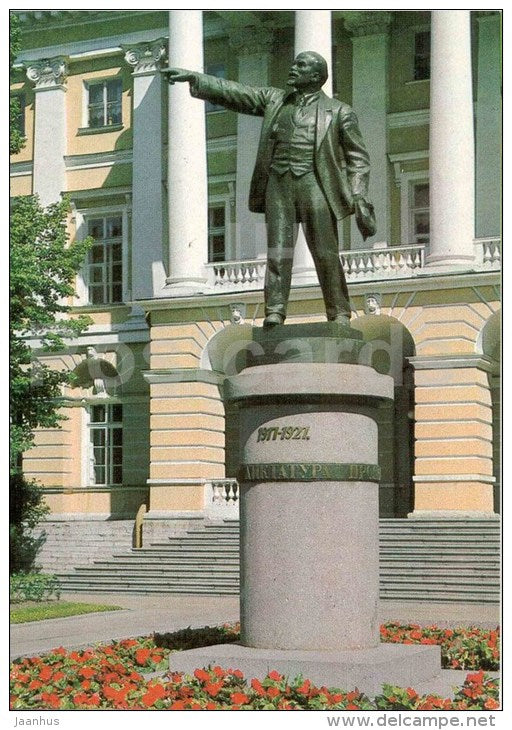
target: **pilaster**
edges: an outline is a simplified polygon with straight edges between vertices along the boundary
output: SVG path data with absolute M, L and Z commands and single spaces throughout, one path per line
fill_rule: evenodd
M 386 156 L 387 130 L 388 37 L 389 26 L 391 22 L 391 13 L 387 12 L 366 11 L 364 12 L 353 12 L 345 16 L 345 27 L 352 35 L 353 57 L 353 82 L 352 105 L 358 117 L 362 135 L 369 153 L 371 165 L 370 180 L 370 196 L 374 205 L 378 229 L 376 235 L 364 241 L 358 229 L 353 216 L 351 222 L 351 250 L 370 248 L 375 242 L 389 242 L 389 207 L 388 165 Z
M 42 207 L 57 202 L 66 187 L 66 173 L 64 157 L 66 153 L 66 88 L 65 83 L 68 71 L 66 58 L 61 56 L 27 64 L 27 78 L 34 83 L 35 101 L 34 148 L 33 163 L 33 193 L 38 195 Z
M 132 299 L 142 299 L 157 296 L 165 284 L 165 277 L 163 245 L 163 220 L 162 117 L 162 83 L 160 71 L 161 62 L 166 54 L 166 41 L 161 38 L 149 43 L 141 43 L 125 49 L 125 60 L 133 69 L 133 154 L 132 249 Z

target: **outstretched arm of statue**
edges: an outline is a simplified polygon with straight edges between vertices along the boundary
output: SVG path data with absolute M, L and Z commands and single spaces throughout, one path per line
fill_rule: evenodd
M 269 87 L 254 87 L 223 79 L 210 75 L 178 68 L 169 68 L 162 71 L 171 85 L 177 82 L 190 82 L 190 94 L 194 97 L 209 101 L 214 104 L 220 105 L 237 112 L 259 116 L 263 116 L 267 105 L 279 91 Z

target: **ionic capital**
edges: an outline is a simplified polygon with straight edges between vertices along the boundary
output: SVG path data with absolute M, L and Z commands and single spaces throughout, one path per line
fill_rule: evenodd
M 128 64 L 134 67 L 134 73 L 147 73 L 156 71 L 161 60 L 166 56 L 167 50 L 167 40 L 162 37 L 154 41 L 141 43 L 128 47 L 124 47 L 125 53 L 125 59 Z
M 35 91 L 60 86 L 65 82 L 68 71 L 66 59 L 63 57 L 57 57 L 52 59 L 45 59 L 38 61 L 32 63 L 26 67 L 27 78 L 35 84 Z

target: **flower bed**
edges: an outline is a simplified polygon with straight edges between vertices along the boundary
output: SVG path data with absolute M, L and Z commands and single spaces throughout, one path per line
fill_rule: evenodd
M 391 622 L 380 627 L 381 642 L 408 644 L 430 644 L 441 645 L 441 662 L 443 668 L 468 670 L 479 669 L 494 671 L 499 669 L 500 654 L 499 649 L 499 630 L 487 630 L 476 627 L 449 629 L 444 629 L 434 626 L 422 627 L 416 624 L 401 625 L 397 622 Z
M 385 685 L 381 694 L 372 699 L 359 692 L 315 686 L 309 680 L 299 676 L 292 680 L 272 671 L 265 678 L 246 680 L 239 670 L 216 667 L 207 670 L 197 669 L 192 677 L 176 674 L 149 679 L 143 673 L 166 670 L 169 648 L 157 647 L 153 638 L 124 640 L 79 651 L 68 651 L 63 648 L 56 649 L 44 656 L 18 660 L 13 663 L 11 674 L 11 709 L 78 709 L 259 710 L 373 710 L 377 709 L 408 710 L 490 710 L 499 708 L 498 682 L 481 671 L 469 675 L 452 700 L 433 695 L 419 696 L 412 687 L 404 689 Z M 207 642 L 218 643 L 219 636 L 228 640 L 237 640 L 236 627 L 225 626 L 220 628 L 190 629 L 175 634 L 159 635 L 160 642 L 177 645 L 176 634 L 189 646 L 194 643 L 196 633 L 204 646 Z M 436 627 L 428 627 L 423 635 L 419 628 L 387 624 L 385 640 L 397 641 L 401 635 L 407 644 L 427 638 L 430 643 L 440 643 L 439 637 L 429 635 Z M 459 660 L 453 652 L 452 660 L 467 661 L 464 647 Z M 460 630 L 474 639 L 473 629 Z M 483 631 L 479 639 L 488 642 L 489 638 Z

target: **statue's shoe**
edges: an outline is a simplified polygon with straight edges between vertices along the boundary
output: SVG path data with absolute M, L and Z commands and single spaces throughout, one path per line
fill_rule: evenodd
M 282 325 L 284 322 L 284 316 L 278 313 L 271 313 L 265 317 L 263 323 L 263 327 L 270 327 L 278 325 Z

